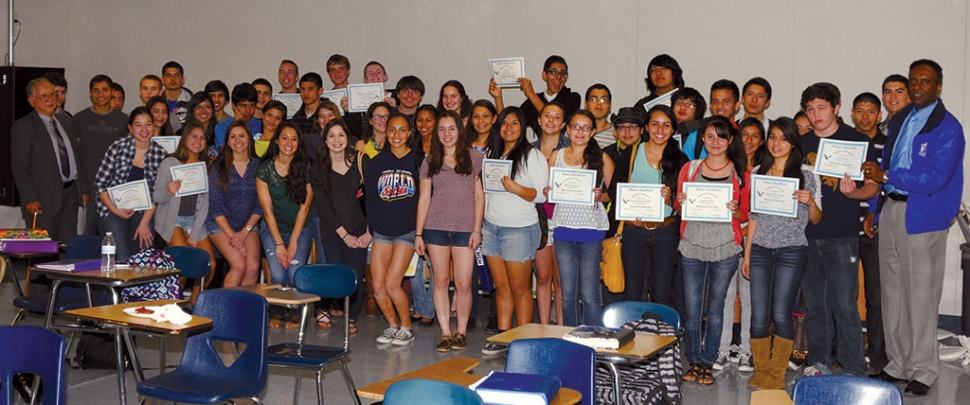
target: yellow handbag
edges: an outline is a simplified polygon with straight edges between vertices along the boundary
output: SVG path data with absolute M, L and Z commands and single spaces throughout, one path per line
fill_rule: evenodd
M 602 260 L 600 264 L 601 270 L 601 278 L 608 290 L 612 293 L 622 293 L 625 289 L 625 279 L 624 270 L 621 252 L 622 244 L 622 232 L 624 227 L 625 221 L 620 221 L 615 236 L 602 240 Z M 638 142 L 630 147 L 633 147 L 629 165 L 628 182 L 632 174 L 633 166 L 640 143 Z

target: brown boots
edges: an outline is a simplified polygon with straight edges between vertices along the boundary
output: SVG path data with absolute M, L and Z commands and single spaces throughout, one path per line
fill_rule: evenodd
M 793 349 L 793 340 L 785 339 L 775 335 L 773 347 L 771 338 L 751 339 L 751 344 L 755 371 L 748 383 L 749 388 L 764 389 L 784 389 L 786 384 L 787 365 Z

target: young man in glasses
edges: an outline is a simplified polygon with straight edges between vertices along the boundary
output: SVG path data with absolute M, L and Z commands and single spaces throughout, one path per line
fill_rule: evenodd
M 520 106 L 525 116 L 527 127 L 532 129 L 534 134 L 539 134 L 538 121 L 539 112 L 548 102 L 556 101 L 563 105 L 567 117 L 579 109 L 581 104 L 581 96 L 565 86 L 568 79 L 568 67 L 564 58 L 557 55 L 552 55 L 546 59 L 541 76 L 546 85 L 546 90 L 542 93 L 536 93 L 530 79 L 524 77 L 519 79 L 520 87 L 527 99 Z M 493 96 L 497 110 L 501 111 L 505 107 L 502 96 L 501 89 L 492 81 L 489 88 L 489 93 Z M 533 137 L 528 140 L 534 141 Z

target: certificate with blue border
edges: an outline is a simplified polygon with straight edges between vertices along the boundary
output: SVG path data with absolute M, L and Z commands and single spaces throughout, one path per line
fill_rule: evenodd
M 347 87 L 348 107 L 348 112 L 366 112 L 372 103 L 383 101 L 385 92 L 383 83 L 370 83 L 366 84 L 352 84 Z
M 292 93 L 285 94 L 281 93 L 273 94 L 273 99 L 282 102 L 287 108 L 287 119 L 292 119 L 296 112 L 302 107 L 303 103 L 300 94 Z
M 518 79 L 525 76 L 524 62 L 524 58 L 520 57 L 514 57 L 516 58 L 489 59 L 489 64 L 491 77 L 499 87 L 520 87 Z
M 750 212 L 796 218 L 798 203 L 793 193 L 799 189 L 799 180 L 794 178 L 759 175 L 752 174 L 750 178 Z
M 321 94 L 321 98 L 324 98 L 334 103 L 338 108 L 342 116 L 344 112 L 341 106 L 341 100 L 343 97 L 347 97 L 348 93 L 346 89 L 334 89 L 336 90 L 325 91 Z
M 822 138 L 819 144 L 814 167 L 816 173 L 821 176 L 827 176 L 841 178 L 847 173 L 852 180 L 863 181 L 862 165 L 865 161 L 867 154 L 869 143 L 865 142 L 848 141 L 834 140 Z
M 149 188 L 146 180 L 140 180 L 122 184 L 108 189 L 109 196 L 118 209 L 131 209 L 135 211 L 143 211 L 152 208 L 152 200 L 149 192 Z
M 511 175 L 512 161 L 500 159 L 484 159 L 482 169 L 482 180 L 485 193 L 505 193 L 507 191 L 501 181 L 503 177 Z
M 174 196 L 180 197 L 204 193 L 208 192 L 209 188 L 206 166 L 204 162 L 196 162 L 198 163 L 187 164 L 171 167 L 170 169 L 173 180 L 180 180 L 181 184 L 179 189 Z
M 683 205 L 682 219 L 689 221 L 722 222 L 732 222 L 732 214 L 727 205 L 733 198 L 733 184 L 726 184 L 690 182 L 683 184 L 683 191 L 686 195 L 686 200 Z
M 563 168 L 559 167 L 552 167 L 550 174 L 550 184 L 551 188 L 548 200 L 551 203 L 555 203 L 585 205 L 595 205 L 593 189 L 596 185 L 596 171 L 592 170 Z
M 176 151 L 179 142 L 181 137 L 177 136 L 155 136 L 150 139 L 154 142 L 166 150 L 167 153 L 172 154 Z
M 616 207 L 615 216 L 616 220 L 624 220 L 633 221 L 639 218 L 641 221 L 658 222 L 664 221 L 665 202 L 662 193 L 663 185 L 657 184 L 617 183 L 617 199 L 614 203 Z

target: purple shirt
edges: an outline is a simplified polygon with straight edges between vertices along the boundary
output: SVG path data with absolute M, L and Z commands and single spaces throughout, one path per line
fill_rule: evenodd
M 432 177 L 427 176 L 428 166 L 428 159 L 423 160 L 420 171 L 420 180 L 433 179 L 433 192 L 425 226 L 425 229 L 459 232 L 472 232 L 475 228 L 475 221 L 474 214 L 475 206 L 474 199 L 475 187 L 481 173 L 483 161 L 483 155 L 475 149 L 469 151 L 472 164 L 472 173 L 468 175 L 457 174 L 451 166 L 443 164 L 440 171 Z

